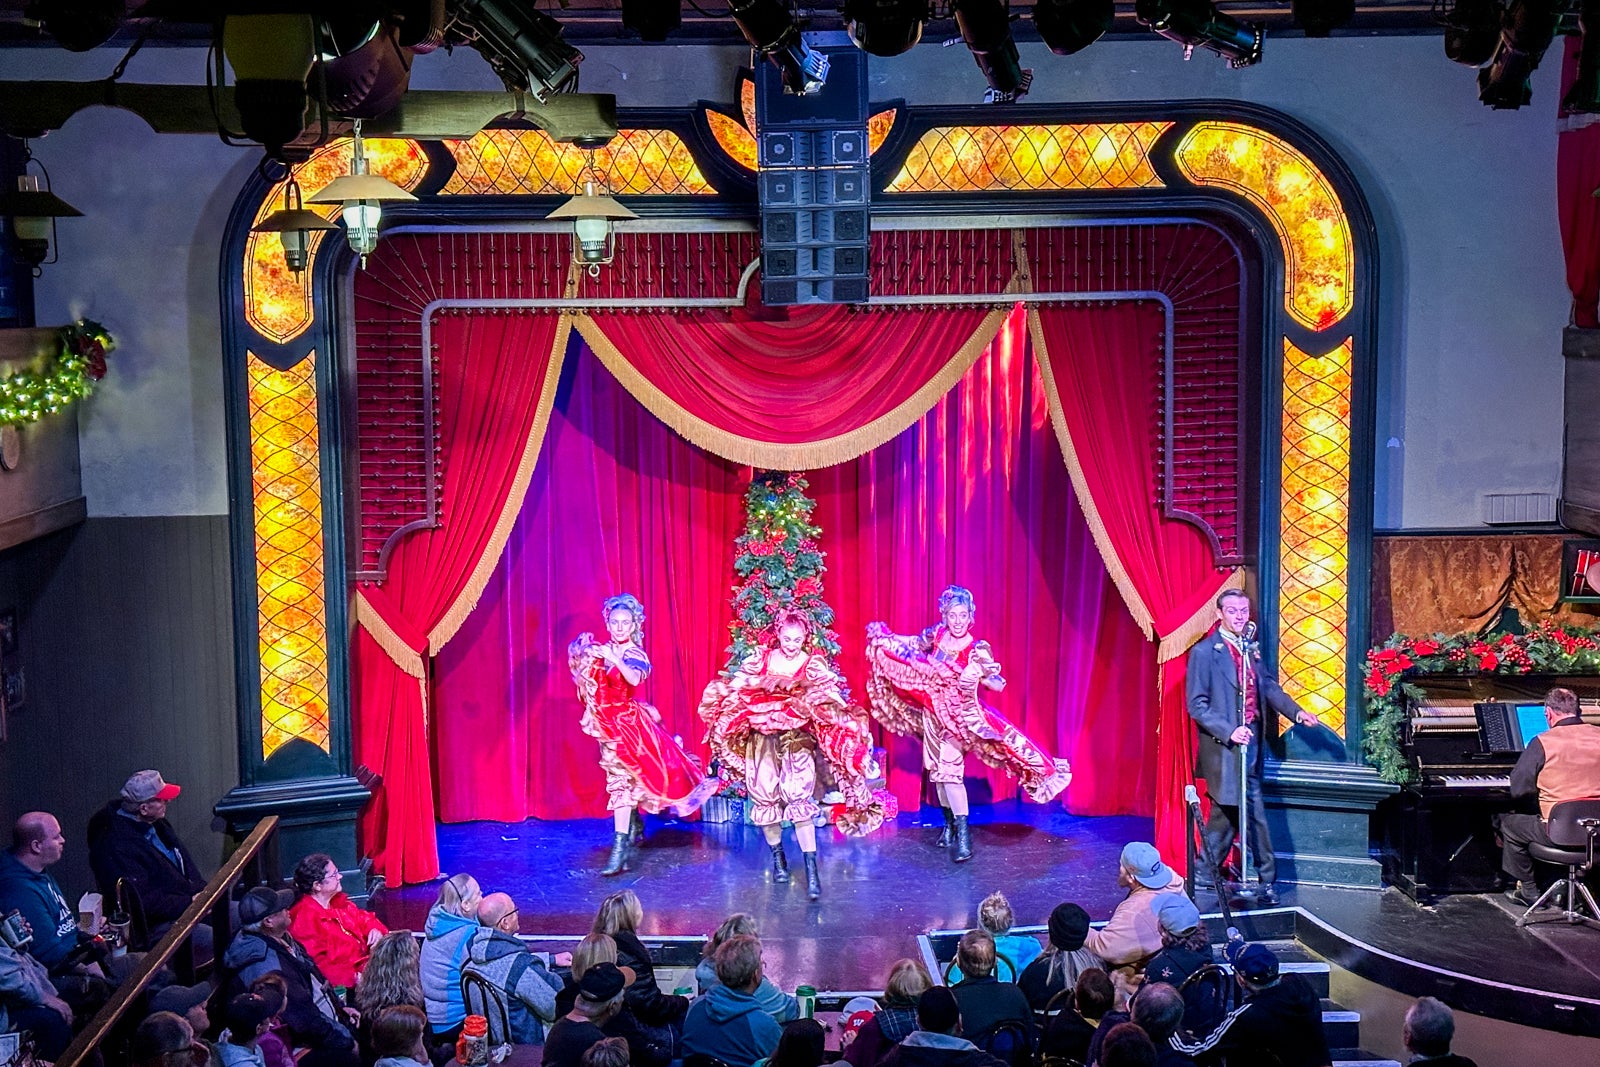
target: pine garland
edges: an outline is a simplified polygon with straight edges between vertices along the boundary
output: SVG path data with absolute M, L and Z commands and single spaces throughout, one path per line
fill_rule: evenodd
M 1401 748 L 1401 731 L 1409 706 L 1426 695 L 1410 678 L 1418 675 L 1469 674 L 1519 675 L 1588 675 L 1600 673 L 1600 631 L 1546 623 L 1526 634 L 1505 633 L 1488 638 L 1475 634 L 1418 638 L 1397 634 L 1369 651 L 1364 674 L 1364 695 L 1367 711 L 1363 743 L 1369 762 L 1384 781 L 1403 785 L 1417 779 Z
M 815 503 L 806 495 L 807 481 L 799 472 L 763 471 L 755 473 L 746 497 L 747 527 L 736 540 L 735 570 L 742 582 L 733 588 L 734 621 L 730 624 L 731 642 L 726 670 L 731 673 L 751 654 L 772 642 L 775 619 L 786 610 L 795 610 L 808 618 L 812 629 L 811 647 L 832 659 L 841 651 L 838 636 L 831 628 L 835 614 L 823 597 L 824 554 L 816 542 L 822 531 L 810 522 Z
M 80 320 L 57 331 L 57 349 L 34 366 L 0 379 L 0 425 L 19 426 L 37 421 L 92 393 L 95 384 L 106 373 L 106 355 L 115 348 L 115 342 L 102 325 L 89 320 Z

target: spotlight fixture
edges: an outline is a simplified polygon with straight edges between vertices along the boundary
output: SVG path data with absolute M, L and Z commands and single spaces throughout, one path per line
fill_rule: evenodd
M 1189 59 L 1196 48 L 1203 48 L 1214 52 L 1228 60 L 1230 67 L 1237 69 L 1256 64 L 1261 60 L 1265 29 L 1261 24 L 1246 24 L 1218 10 L 1213 0 L 1135 0 L 1135 15 L 1138 21 L 1154 32 L 1183 46 L 1185 60 Z
M 125 0 L 33 0 L 24 9 L 23 16 L 26 21 L 38 24 L 64 48 L 74 52 L 84 52 L 99 47 L 113 36 L 127 12 Z
M 963 39 L 989 85 L 984 96 L 984 103 L 1010 103 L 1021 99 L 1028 91 L 1033 78 L 1033 70 L 1021 68 L 1019 53 L 1011 32 L 1008 0 L 956 0 L 955 17 Z
M 930 15 L 929 0 L 845 0 L 843 7 L 845 26 L 851 40 L 857 47 L 870 54 L 885 57 L 894 57 L 907 52 L 921 40 L 924 24 Z
M 1115 17 L 1115 0 L 1038 0 L 1033 10 L 1033 22 L 1041 38 L 1054 54 L 1064 56 L 1074 54 L 1092 44 L 1111 28 Z
M 1600 113 L 1600 0 L 1582 0 L 1579 15 L 1579 25 L 1582 35 L 1574 81 L 1560 104 L 1565 113 Z
M 829 65 L 827 56 L 810 48 L 805 42 L 789 11 L 776 0 L 730 0 L 730 14 L 751 46 L 778 68 L 786 91 L 798 95 L 807 95 L 821 91 L 826 81 Z
M 562 28 L 556 20 L 533 7 L 531 0 L 455 0 L 453 29 L 484 56 L 510 92 L 528 92 L 543 104 L 550 95 L 574 89 L 583 53 L 562 39 Z
M 254 233 L 278 233 L 286 265 L 291 272 L 298 274 L 308 266 L 312 232 L 338 230 L 334 223 L 303 207 L 300 187 L 294 178 L 291 169 L 285 181 L 284 206 L 270 215 L 251 229 Z
M 1513 0 L 1504 13 L 1499 37 L 1489 64 L 1478 71 L 1479 100 L 1494 109 L 1516 109 L 1531 102 L 1531 74 L 1538 66 L 1552 40 L 1559 18 L 1565 7 L 1565 0 Z
M 591 277 L 598 277 L 602 266 L 612 263 L 615 251 L 613 220 L 638 218 L 636 214 L 611 197 L 594 180 L 586 180 L 583 193 L 572 197 L 547 215 L 548 219 L 573 219 L 575 238 L 573 257 L 575 263 L 586 266 Z
M 378 240 L 382 201 L 415 201 L 415 196 L 382 176 L 369 173 L 360 130 L 362 125 L 357 119 L 352 138 L 353 151 L 350 173 L 336 179 L 306 199 L 310 203 L 339 203 L 343 205 L 341 215 L 346 227 L 348 244 L 360 256 L 363 269 L 367 257 L 375 248 Z
M 305 129 L 308 98 L 306 83 L 316 55 L 316 30 L 312 17 L 304 11 L 272 14 L 229 14 L 223 22 L 221 48 L 237 79 L 234 94 L 244 136 L 263 145 L 271 158 L 282 159 L 285 145 L 298 139 Z
M 1503 3 L 1499 0 L 1456 0 L 1446 9 L 1441 21 L 1444 31 L 1444 50 L 1447 58 L 1454 62 L 1471 67 L 1480 67 L 1490 59 L 1498 41 L 1503 13 Z
M 0 214 L 10 217 L 17 252 L 33 269 L 35 276 L 39 275 L 42 265 L 56 262 L 55 219 L 63 217 L 81 217 L 83 213 L 51 192 L 47 172 L 40 175 L 24 173 L 17 176 L 17 188 L 0 194 Z
M 637 33 L 642 40 L 649 42 L 661 42 L 666 40 L 668 35 L 681 26 L 680 0 L 621 0 L 621 19 L 623 27 Z
M 1307 38 L 1325 38 L 1331 36 L 1331 31 L 1348 23 L 1355 13 L 1355 0 L 1291 0 L 1291 10 L 1293 19 Z

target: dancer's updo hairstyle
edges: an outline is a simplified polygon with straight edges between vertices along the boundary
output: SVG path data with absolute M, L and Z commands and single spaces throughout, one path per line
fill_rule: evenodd
M 641 602 L 631 594 L 623 593 L 607 598 L 602 604 L 602 618 L 608 625 L 610 616 L 617 609 L 626 609 L 633 615 L 635 628 L 633 636 L 634 642 L 642 647 L 644 639 L 645 612 Z
M 969 589 L 955 585 L 950 585 L 940 594 L 938 605 L 940 616 L 944 615 L 952 606 L 965 606 L 970 614 L 975 616 L 975 599 Z

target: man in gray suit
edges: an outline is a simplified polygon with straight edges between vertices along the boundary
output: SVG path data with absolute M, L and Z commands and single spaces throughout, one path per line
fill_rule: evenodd
M 1194 646 L 1188 655 L 1186 690 L 1188 712 L 1198 725 L 1196 773 L 1206 784 L 1212 808 L 1203 833 L 1206 858 L 1213 869 L 1220 870 L 1236 837 L 1242 792 L 1249 824 L 1249 843 L 1258 878 L 1257 903 L 1269 906 L 1278 902 L 1274 887 L 1276 867 L 1262 800 L 1261 779 L 1264 762 L 1260 726 L 1266 713 L 1276 713 L 1308 727 L 1318 725 L 1317 717 L 1301 708 L 1263 668 L 1250 619 L 1252 603 L 1244 592 L 1230 588 L 1217 597 L 1217 626 Z M 1241 784 L 1239 746 L 1248 746 L 1248 782 Z M 1241 856 L 1241 879 L 1246 874 Z

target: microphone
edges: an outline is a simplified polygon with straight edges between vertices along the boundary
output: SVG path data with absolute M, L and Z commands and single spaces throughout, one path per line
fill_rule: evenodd
M 1247 647 L 1254 646 L 1256 642 L 1257 626 L 1254 620 L 1246 623 L 1242 636 L 1243 643 Z
M 1196 787 L 1192 784 L 1185 785 L 1184 796 L 1185 803 L 1190 806 L 1198 806 L 1200 799 Z

